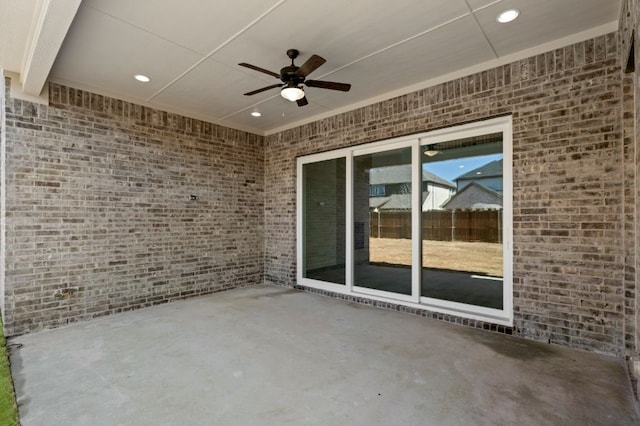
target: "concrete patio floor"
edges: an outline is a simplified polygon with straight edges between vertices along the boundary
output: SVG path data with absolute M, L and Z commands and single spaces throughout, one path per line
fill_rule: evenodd
M 638 425 L 638 420 L 623 360 L 458 326 L 405 314 L 345 302 L 280 287 L 260 286 L 233 290 L 98 319 L 62 328 L 13 338 L 9 343 L 23 345 L 12 350 L 11 359 L 22 425 L 483 425 L 506 424 L 531 425 L 566 424 Z

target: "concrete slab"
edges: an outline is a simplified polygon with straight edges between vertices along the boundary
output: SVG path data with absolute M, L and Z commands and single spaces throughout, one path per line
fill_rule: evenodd
M 106 317 L 62 328 L 14 338 L 9 343 L 23 345 L 11 354 L 22 425 L 415 425 L 504 424 L 537 425 L 545 424 L 638 425 L 638 421 L 623 361 L 614 358 L 505 336 L 277 287 L 260 286 L 240 289 Z

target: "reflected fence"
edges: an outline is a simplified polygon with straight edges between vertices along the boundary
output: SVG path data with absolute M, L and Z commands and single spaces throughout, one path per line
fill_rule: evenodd
M 448 241 L 481 242 L 502 243 L 502 210 L 433 210 L 422 212 L 422 236 L 423 240 Z M 370 211 L 370 230 L 369 234 L 371 238 L 411 239 L 411 211 L 403 211 L 387 212 L 383 211 Z

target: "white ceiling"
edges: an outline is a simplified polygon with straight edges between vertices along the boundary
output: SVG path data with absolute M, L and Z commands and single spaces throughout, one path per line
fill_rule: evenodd
M 42 90 L 47 73 L 49 80 L 264 135 L 493 66 L 616 30 L 621 0 L 302 0 L 81 0 L 56 0 L 0 0 L 0 68 L 21 74 L 22 86 Z M 244 61 L 276 72 L 289 63 L 285 50 L 295 48 L 301 51 L 297 66 L 316 53 L 328 61 L 307 78 L 352 83 L 349 93 L 305 87 L 309 105 L 300 107 L 281 98 L 277 89 L 246 97 L 243 93 L 279 82 L 276 78 L 236 65 Z M 500 12 L 512 8 L 520 9 L 521 15 L 514 23 L 500 24 L 495 19 Z M 132 76 L 142 73 L 152 78 L 147 84 L 138 83 Z M 249 116 L 254 109 L 263 113 L 259 119 Z

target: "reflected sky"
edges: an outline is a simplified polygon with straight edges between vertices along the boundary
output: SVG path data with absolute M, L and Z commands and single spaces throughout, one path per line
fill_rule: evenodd
M 458 177 L 470 171 L 493 161 L 502 159 L 504 154 L 493 154 L 489 155 L 462 158 L 437 162 L 434 162 L 423 164 L 423 168 L 447 180 L 452 182 Z

